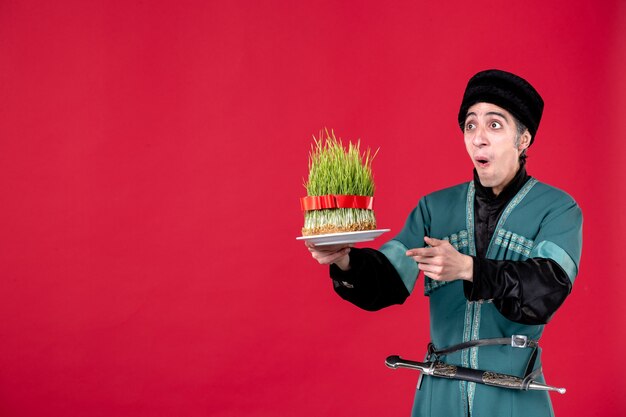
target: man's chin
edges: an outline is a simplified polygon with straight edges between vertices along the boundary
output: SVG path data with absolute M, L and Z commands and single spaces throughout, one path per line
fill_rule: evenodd
M 478 174 L 481 185 L 486 188 L 490 188 L 494 186 L 495 185 L 495 181 L 494 180 L 491 176 L 487 175 L 480 175 L 480 171 L 478 171 Z

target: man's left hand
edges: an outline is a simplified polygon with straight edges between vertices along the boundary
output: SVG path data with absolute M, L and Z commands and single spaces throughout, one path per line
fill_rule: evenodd
M 472 281 L 473 277 L 473 258 L 467 255 L 462 254 L 455 249 L 448 241 L 441 240 L 429 237 L 425 237 L 424 242 L 431 247 L 411 249 L 406 252 L 406 255 L 414 259 L 418 264 L 419 269 L 423 271 L 429 278 L 439 281 L 453 281 L 458 279 L 462 279 Z

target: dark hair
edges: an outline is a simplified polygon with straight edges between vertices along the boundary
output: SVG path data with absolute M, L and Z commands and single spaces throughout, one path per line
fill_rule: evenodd
M 519 146 L 520 141 L 521 137 L 528 129 L 525 125 L 518 120 L 514 115 L 513 117 L 516 128 L 515 145 L 515 147 Z M 520 162 L 525 162 L 527 157 L 526 150 L 527 152 L 527 148 L 522 151 L 522 152 L 519 157 Z

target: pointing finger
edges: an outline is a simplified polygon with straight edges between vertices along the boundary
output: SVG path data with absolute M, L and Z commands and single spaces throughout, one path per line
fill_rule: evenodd
M 406 252 L 406 256 L 413 257 L 413 256 L 430 257 L 434 256 L 437 254 L 437 250 L 434 248 L 418 248 L 416 249 L 411 249 Z
M 424 240 L 428 245 L 429 245 L 433 247 L 440 246 L 440 245 L 445 243 L 446 241 L 430 237 L 426 236 L 425 235 Z

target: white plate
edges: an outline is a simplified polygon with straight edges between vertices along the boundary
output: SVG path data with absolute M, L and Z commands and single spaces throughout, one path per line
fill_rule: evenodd
M 386 232 L 390 231 L 390 229 L 379 229 L 377 230 L 370 230 L 350 232 L 326 234 L 319 235 L 303 236 L 297 237 L 296 239 L 310 242 L 318 246 L 329 245 L 355 243 L 369 241 L 373 240 Z

